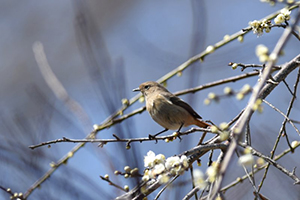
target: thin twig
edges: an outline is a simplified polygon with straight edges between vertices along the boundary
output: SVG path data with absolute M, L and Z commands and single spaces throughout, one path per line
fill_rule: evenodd
M 195 187 L 187 194 L 186 194 L 182 200 L 187 200 L 191 199 L 194 195 L 197 195 L 197 193 L 200 189 L 200 187 Z M 198 199 L 196 196 L 195 199 Z
M 165 191 L 165 189 L 171 185 L 179 176 L 180 175 L 177 175 L 171 179 L 158 193 L 154 199 L 155 200 L 157 200 L 159 198 L 163 191 Z
M 283 80 L 283 82 L 286 86 L 288 90 L 291 94 L 292 96 L 296 96 L 295 95 L 291 90 L 289 86 L 285 80 Z
M 102 176 L 100 176 L 101 179 L 109 183 L 109 185 L 111 185 L 125 192 L 127 192 L 125 189 L 118 185 L 114 183 L 109 179 L 106 178 Z
M 126 138 L 122 139 L 115 135 L 113 136 L 117 139 L 98 139 L 94 138 L 76 139 L 72 139 L 64 137 L 62 139 L 58 139 L 40 143 L 41 144 L 33 145 L 29 146 L 29 148 L 34 149 L 39 147 L 56 143 L 66 142 L 73 143 L 101 143 L 100 147 L 108 143 L 117 142 L 127 142 L 125 143 L 132 142 L 137 142 L 152 141 L 156 141 L 168 139 L 174 139 L 174 135 L 172 134 L 170 135 L 164 136 L 160 136 L 153 138 L 146 137 L 140 138 Z M 184 132 L 182 132 L 181 131 L 180 136 L 188 135 L 192 133 L 201 131 L 206 132 L 210 132 L 210 129 L 206 128 L 194 128 L 194 127 Z
M 190 172 L 192 184 L 192 189 L 193 187 L 192 191 L 193 190 L 196 188 L 195 183 L 195 179 L 193 173 L 194 175 L 194 169 L 192 165 L 190 167 L 190 171 L 189 169 Z M 194 193 L 195 199 L 199 199 L 198 198 L 197 192 Z
M 245 78 L 248 78 L 253 76 L 257 76 L 259 73 L 256 71 L 252 71 L 254 72 L 251 72 L 235 76 L 223 79 L 209 83 L 205 84 L 202 85 L 197 87 L 184 90 L 177 92 L 173 93 L 178 96 L 185 94 L 192 93 L 194 93 L 201 90 L 213 87 L 220 85 L 222 85 L 226 83 L 235 82 L 239 80 L 241 80 Z
M 241 166 L 243 167 L 245 173 L 248 178 L 249 181 L 253 188 L 255 196 L 258 197 L 258 191 L 256 185 L 255 187 L 255 182 L 253 174 L 253 168 L 251 165 L 252 169 L 251 173 L 249 173 L 246 167 L 244 167 L 246 166 L 242 164 Z M 238 157 L 240 157 L 239 153 L 238 152 L 237 150 L 236 152 Z
M 299 135 L 300 137 L 300 132 L 293 122 L 292 123 L 292 119 L 291 121 L 290 118 L 286 115 L 279 109 L 264 99 L 263 98 L 263 102 L 270 106 L 272 108 L 283 116 L 284 116 L 285 119 L 293 126 L 295 130 Z

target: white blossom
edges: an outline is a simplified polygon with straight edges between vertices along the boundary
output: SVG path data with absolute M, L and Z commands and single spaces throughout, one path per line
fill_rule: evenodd
M 155 164 L 158 164 L 166 162 L 165 161 L 165 156 L 163 154 L 159 154 L 155 156 L 155 161 L 154 159 Z
M 194 184 L 195 186 L 200 188 L 203 189 L 207 186 L 207 181 L 206 183 L 204 175 L 202 171 L 198 169 L 195 169 L 193 172 L 193 178 Z
M 153 169 L 152 170 L 155 175 L 161 174 L 165 169 L 165 165 L 161 163 L 156 165 L 155 165 Z
M 211 45 L 209 45 L 208 47 L 207 45 L 206 51 L 207 53 L 211 53 L 214 52 L 215 48 Z
M 290 15 L 291 11 L 286 8 L 285 8 L 281 10 L 279 14 L 278 14 L 274 20 L 275 24 L 280 24 L 284 22 L 289 20 L 290 19 Z
M 275 24 L 280 24 L 284 22 L 285 20 L 285 18 L 283 14 L 281 13 L 279 14 L 278 14 L 274 20 Z
M 269 57 L 269 52 L 268 48 L 264 45 L 260 44 L 261 45 L 257 45 L 256 50 L 255 52 L 258 57 L 260 61 L 260 62 L 264 63 L 264 62 L 268 61 Z
M 282 14 L 283 14 L 286 20 L 289 20 L 290 18 L 291 11 L 286 8 L 284 8 L 280 11 L 281 13 Z
M 216 165 L 211 165 L 211 166 L 207 168 L 206 173 L 208 177 L 209 182 L 211 182 L 211 183 L 215 181 L 217 173 L 217 169 Z
M 293 148 L 295 148 L 299 145 L 299 141 L 293 141 L 291 144 L 292 149 Z
M 170 178 L 166 173 L 159 175 L 158 178 L 157 178 L 160 184 L 164 184 L 168 182 Z
M 189 167 L 188 159 L 187 156 L 183 155 L 180 157 L 180 160 L 182 164 L 185 169 Z
M 254 162 L 254 158 L 252 154 L 246 154 L 240 157 L 238 163 L 239 161 L 239 164 L 247 166 L 252 166 Z
M 172 174 L 176 174 L 178 170 L 178 169 L 180 166 L 180 158 L 177 156 L 174 156 L 167 158 L 166 163 L 165 165 L 168 171 Z
M 147 181 L 150 179 L 149 172 L 149 170 L 145 170 L 144 174 L 142 178 L 142 180 L 146 182 Z
M 153 168 L 152 167 L 154 166 L 155 154 L 153 151 L 148 151 L 147 154 L 147 156 L 144 156 L 144 166 L 147 167 Z

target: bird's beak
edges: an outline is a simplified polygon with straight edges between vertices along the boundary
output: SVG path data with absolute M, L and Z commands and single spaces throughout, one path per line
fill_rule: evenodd
M 139 88 L 135 88 L 134 90 L 133 88 L 133 92 L 136 92 L 141 90 Z

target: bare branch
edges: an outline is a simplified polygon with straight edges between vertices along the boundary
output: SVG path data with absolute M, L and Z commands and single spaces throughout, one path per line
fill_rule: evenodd
M 253 106 L 258 98 L 264 99 L 276 86 L 276 85 L 268 83 L 270 84 L 265 85 L 269 77 L 272 70 L 272 67 L 275 63 L 280 52 L 290 37 L 291 34 L 298 22 L 300 17 L 300 10 L 298 7 L 298 13 L 295 21 L 292 27 L 287 27 L 279 40 L 270 56 L 272 58 L 267 63 L 260 80 L 253 89 L 253 92 L 246 108 L 242 115 L 237 122 L 232 128 L 233 137 L 229 147 L 226 153 L 220 169 L 219 174 L 213 191 L 212 200 L 216 196 L 220 189 L 222 182 L 224 176 L 227 168 L 236 148 L 239 140 L 245 128 L 247 122 L 251 117 L 253 113 Z M 284 65 L 280 71 L 274 76 L 275 82 L 280 82 L 291 72 L 300 65 L 300 55 L 295 58 L 285 66 Z
M 252 154 L 264 159 L 265 160 L 275 167 L 288 176 L 294 180 L 296 182 L 293 184 L 300 184 L 300 179 L 295 175 L 294 171 L 291 172 L 289 171 L 285 168 L 279 164 L 274 160 L 267 156 L 262 154 L 262 153 L 253 148 L 253 147 L 245 145 L 240 143 L 239 145 L 245 148 L 247 147 L 247 148 L 251 149 L 252 153 Z
M 283 112 L 273 105 L 264 99 L 263 102 L 270 106 L 272 108 L 279 113 L 293 126 L 295 130 L 299 135 L 300 137 L 300 132 L 299 130 L 288 116 L 286 116 Z

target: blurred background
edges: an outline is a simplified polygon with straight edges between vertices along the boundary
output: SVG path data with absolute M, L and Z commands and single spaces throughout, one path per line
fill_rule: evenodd
M 84 1 L 80 0 L 40 1 L 36 0 L 24 1 L 9 0 L 0 2 L 0 128 L 0 185 L 15 192 L 26 192 L 32 184 L 50 169 L 49 163 L 56 162 L 76 144 L 66 143 L 53 144 L 52 148 L 42 147 L 34 150 L 28 149 L 29 145 L 64 137 L 82 139 L 93 129 L 91 125 L 100 123 L 122 106 L 121 98 L 132 98 L 135 94 L 131 91 L 144 81 L 158 79 L 210 45 L 222 40 L 224 35 L 234 33 L 248 26 L 249 21 L 262 18 L 282 8 L 283 3 L 272 7 L 268 4 L 253 0 L 205 1 L 144 1 L 130 0 L 126 1 L 94 0 Z M 132 143 L 129 150 L 125 150 L 125 143 L 112 143 L 100 148 L 95 144 L 88 144 L 30 195 L 29 199 L 112 199 L 124 193 L 99 179 L 99 175 L 109 174 L 111 179 L 122 186 L 126 184 L 133 188 L 138 181 L 113 175 L 114 170 L 123 170 L 124 166 L 137 167 L 143 172 L 143 158 L 150 149 L 158 154 L 162 153 L 167 157 L 180 153 L 195 146 L 201 136 L 197 133 L 171 143 L 158 142 Z M 168 90 L 174 92 L 244 73 L 239 70 L 232 70 L 228 63 L 235 62 L 249 64 L 260 63 L 255 55 L 255 47 L 259 44 L 265 44 L 269 49 L 273 49 L 283 30 L 274 28 L 270 33 L 259 37 L 251 33 L 245 36 L 243 43 L 234 41 L 205 58 L 204 62 L 194 64 L 182 73 L 181 77 L 174 77 L 167 82 Z M 210 91 L 220 95 L 226 85 L 238 90 L 247 83 L 253 86 L 257 80 L 257 76 L 233 83 L 204 90 L 193 94 L 182 96 L 205 120 L 211 120 L 216 124 L 229 121 L 238 114 L 247 103 L 248 98 L 238 102 L 235 98 L 227 98 L 207 106 L 202 103 Z M 283 119 L 281 115 L 265 105 L 263 114 L 253 114 L 251 125 L 253 147 L 268 155 L 278 134 Z M 84 122 L 65 106 L 65 102 L 59 101 L 46 83 L 38 67 L 32 48 L 37 40 L 42 43 L 51 68 L 72 99 L 80 104 L 87 116 Z M 135 137 L 144 137 L 162 130 L 150 117 L 148 113 L 144 112 L 98 134 L 96 138 L 112 138 L 113 133 L 122 138 Z M 294 186 L 293 181 L 272 166 L 261 192 L 271 199 L 300 199 L 299 186 Z M 187 174 L 177 180 L 172 188 L 165 191 L 160 199 L 182 199 L 191 188 L 190 178 Z M 266 99 L 285 113 L 291 96 L 286 87 L 282 84 Z M 252 188 L 247 180 L 234 188 L 227 191 L 225 195 L 228 199 L 253 199 Z M 299 41 L 292 37 L 286 46 L 284 56 L 279 59 L 279 64 L 285 63 L 300 53 Z M 234 159 L 225 178 L 224 185 L 243 175 L 244 171 Z M 299 149 L 294 154 L 290 154 L 278 162 L 290 170 L 299 164 Z M 300 101 L 296 101 L 290 118 L 299 120 Z M 290 141 L 299 140 L 299 137 L 288 123 L 287 130 Z M 297 73 L 293 72 L 286 80 L 291 88 L 294 84 Z M 289 147 L 283 138 L 277 153 Z M 125 114 L 145 104 L 138 102 L 127 110 Z M 202 160 L 201 170 L 205 171 L 208 160 L 206 155 Z M 0 190 L 0 199 L 8 199 L 9 195 Z M 259 184 L 262 171 L 256 175 Z M 219 155 L 215 152 L 214 159 Z M 154 199 L 154 194 L 148 198 Z M 180 186 L 180 190 L 175 189 Z

